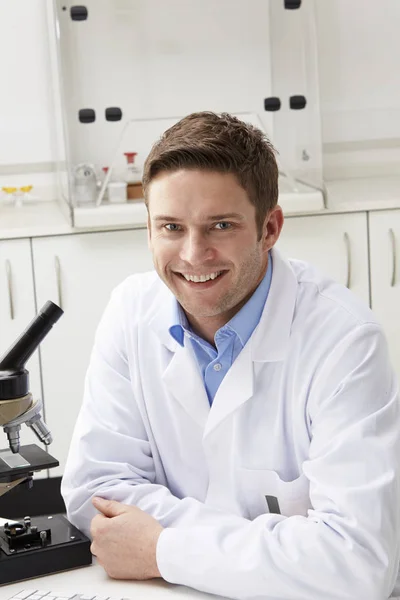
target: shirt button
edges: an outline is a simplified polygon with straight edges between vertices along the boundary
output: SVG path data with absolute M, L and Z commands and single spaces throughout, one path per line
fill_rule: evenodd
M 223 366 L 219 363 L 216 363 L 213 368 L 214 368 L 215 371 L 220 371 L 222 367 Z

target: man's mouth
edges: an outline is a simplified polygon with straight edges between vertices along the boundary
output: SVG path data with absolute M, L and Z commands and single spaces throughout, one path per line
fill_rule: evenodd
M 223 277 L 228 271 L 224 270 L 222 271 L 215 271 L 203 274 L 177 273 L 176 274 L 188 284 L 192 287 L 196 286 L 200 288 L 210 287 L 215 284 L 215 282 Z

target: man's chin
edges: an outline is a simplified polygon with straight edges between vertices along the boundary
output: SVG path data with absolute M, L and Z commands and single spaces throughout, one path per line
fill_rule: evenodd
M 186 313 L 192 316 L 197 319 L 201 319 L 212 318 L 218 316 L 222 312 L 220 308 L 216 306 L 193 305 L 184 301 L 184 299 L 177 298 L 183 309 Z

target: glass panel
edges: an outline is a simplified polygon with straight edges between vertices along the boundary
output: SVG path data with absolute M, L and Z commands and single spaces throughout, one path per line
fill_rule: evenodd
M 137 152 L 136 163 L 141 167 L 151 146 L 164 130 L 186 114 L 203 110 L 230 112 L 261 127 L 272 140 L 279 152 L 282 195 L 289 194 L 292 201 L 304 194 L 322 198 L 318 188 L 322 188 L 320 135 L 313 3 L 306 0 L 298 10 L 285 10 L 283 0 L 197 0 L 92 0 L 85 2 L 88 13 L 87 20 L 72 21 L 70 10 L 61 0 L 55 0 L 55 14 L 60 63 L 60 81 L 64 110 L 68 169 L 71 182 L 77 175 L 76 167 L 82 163 L 93 166 L 98 180 L 104 180 L 103 167 L 112 167 L 112 176 L 120 180 L 126 173 L 126 152 Z M 304 110 L 289 110 L 289 96 L 300 94 L 307 98 Z M 264 99 L 279 95 L 282 106 L 278 113 L 264 110 Z M 104 112 L 112 106 L 122 110 L 122 121 L 107 121 Z M 78 116 L 81 109 L 92 109 L 95 113 L 95 122 L 81 123 Z M 71 186 L 71 203 L 77 205 L 76 186 Z
M 300 10 L 285 10 L 284 3 L 272 0 L 270 4 L 271 14 L 270 20 L 271 54 L 271 83 L 274 94 L 282 99 L 282 109 L 274 113 L 273 134 L 274 142 L 280 153 L 282 170 L 305 183 L 322 189 L 322 149 L 319 96 L 315 11 L 313 1 L 302 2 Z M 305 109 L 290 108 L 290 98 L 294 96 L 304 96 L 306 103 Z M 285 185 L 292 187 L 287 180 Z

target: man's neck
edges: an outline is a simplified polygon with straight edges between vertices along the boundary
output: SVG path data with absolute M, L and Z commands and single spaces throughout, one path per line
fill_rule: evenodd
M 231 317 L 221 315 L 217 315 L 214 317 L 197 318 L 187 313 L 185 313 L 189 324 L 193 332 L 203 339 L 205 340 L 215 347 L 215 335 L 217 331 L 227 323 L 234 316 L 235 312 L 234 311 Z
M 194 316 L 185 312 L 186 317 L 192 330 L 192 331 L 215 347 L 215 335 L 218 330 L 229 322 L 241 309 L 248 301 L 253 294 L 256 288 L 252 292 L 247 295 L 240 303 L 231 309 L 223 313 L 217 315 L 197 318 Z M 256 287 L 260 284 L 258 283 Z

